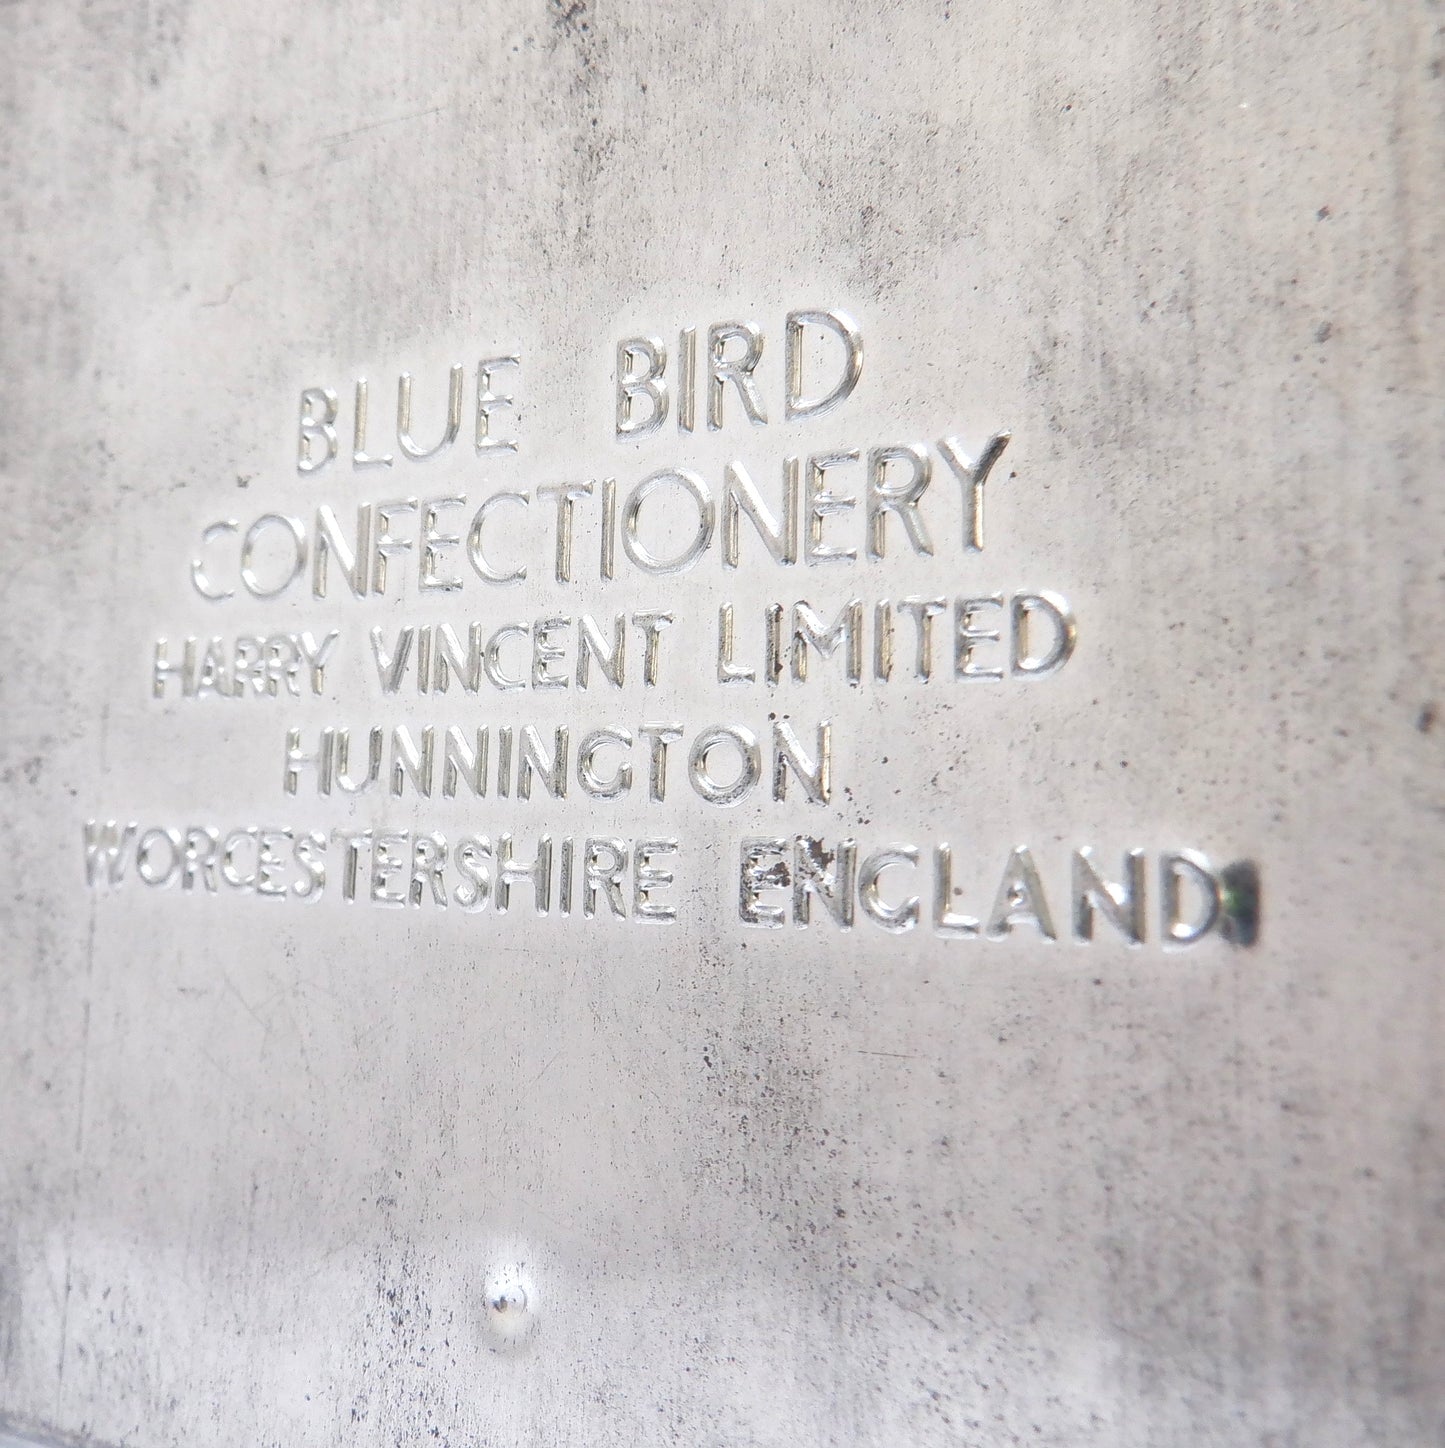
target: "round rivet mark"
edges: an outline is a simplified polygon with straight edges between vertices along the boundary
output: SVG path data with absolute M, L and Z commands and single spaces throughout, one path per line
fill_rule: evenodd
M 523 1269 L 516 1267 L 503 1267 L 492 1270 L 484 1284 L 484 1307 L 488 1326 L 495 1336 L 506 1341 L 516 1341 L 530 1332 L 536 1321 L 536 1302 L 535 1289 Z

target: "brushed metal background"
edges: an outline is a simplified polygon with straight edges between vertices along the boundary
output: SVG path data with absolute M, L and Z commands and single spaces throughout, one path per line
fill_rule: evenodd
M 889 3 L 626 7 L 597 3 L 20 4 L 3 7 L 6 244 L 0 264 L 4 846 L 0 1018 L 0 1423 L 96 1445 L 688 1444 L 1425 1445 L 1445 1441 L 1440 914 L 1444 828 L 1440 7 L 1430 4 Z M 998 862 L 1011 845 L 1193 846 L 1258 861 L 1266 884 L 1264 934 L 1255 950 L 951 944 L 858 930 L 742 934 L 709 870 L 697 870 L 679 930 L 284 906 L 83 887 L 83 819 L 329 823 L 340 816 L 278 790 L 284 725 L 455 717 L 367 692 L 360 664 L 302 707 L 155 705 L 146 678 L 153 637 L 205 631 L 184 568 L 205 522 L 347 497 L 348 471 L 305 486 L 293 470 L 296 392 L 522 348 L 524 451 L 498 482 L 631 473 L 685 456 L 675 433 L 624 449 L 610 438 L 612 346 L 625 333 L 824 304 L 853 310 L 868 338 L 861 390 L 806 446 L 1014 431 L 981 559 L 829 580 L 829 596 L 894 596 L 952 570 L 959 588 L 1057 587 L 1080 613 L 1080 654 L 1058 678 L 1024 689 L 817 690 L 789 707 L 835 719 L 857 799 L 828 818 L 878 839 L 969 839 Z M 705 862 L 780 810 L 709 814 L 684 798 L 615 812 L 617 833 L 672 830 Z M 484 1322 L 487 1273 L 524 1262 L 538 1307 L 535 1331 L 509 1347 Z M 711 567 L 639 592 L 708 623 L 722 580 Z M 539 718 L 637 722 L 644 703 L 548 701 Z M 756 569 L 731 590 L 750 607 L 818 585 Z M 709 665 L 673 696 L 691 722 L 720 714 Z M 507 816 L 521 834 L 589 827 L 572 807 Z M 227 620 L 318 622 L 326 611 L 296 603 Z M 539 576 L 508 608 L 527 617 L 559 599 Z M 756 724 L 775 703 L 758 690 L 727 711 Z M 733 442 L 700 436 L 686 456 L 716 465 Z M 457 823 L 405 802 L 385 818 Z

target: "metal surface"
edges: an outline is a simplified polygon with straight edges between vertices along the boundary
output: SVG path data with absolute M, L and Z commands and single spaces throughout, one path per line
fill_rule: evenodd
M 3 311 L 5 940 L 0 992 L 0 1426 L 81 1444 L 691 1444 L 1426 1445 L 1445 1441 L 1439 904 L 1445 836 L 1439 7 L 931 3 L 620 8 L 600 3 L 6 5 Z M 793 527 L 769 539 L 740 505 L 737 465 Z M 504 849 L 524 864 L 552 845 L 545 915 L 532 878 L 492 878 Z M 122 878 L 84 852 L 111 820 L 129 852 Z M 349 793 L 378 729 L 379 783 Z M 467 775 L 487 728 L 487 796 Z

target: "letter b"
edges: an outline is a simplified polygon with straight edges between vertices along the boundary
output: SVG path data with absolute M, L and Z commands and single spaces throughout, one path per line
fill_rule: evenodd
M 666 351 L 662 341 L 655 337 L 633 337 L 620 342 L 617 349 L 617 386 L 616 431 L 618 437 L 639 436 L 655 430 L 665 421 L 669 408 L 668 389 L 664 378 Z M 639 398 L 647 398 L 650 405 L 647 411 L 639 414 Z
M 299 442 L 297 468 L 302 474 L 316 472 L 337 455 L 337 436 L 335 425 L 338 409 L 337 396 L 332 390 L 324 388 L 307 388 L 302 391 L 300 401 Z M 318 441 L 321 445 L 319 455 L 317 449 Z

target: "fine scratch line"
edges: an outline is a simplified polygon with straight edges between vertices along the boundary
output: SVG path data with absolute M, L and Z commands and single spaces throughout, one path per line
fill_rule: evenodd
M 377 129 L 420 119 L 439 114 L 449 108 L 450 102 L 411 113 L 382 118 L 317 138 L 315 143 L 322 146 L 343 144 L 363 134 Z M 267 171 L 272 179 L 295 175 L 310 169 L 313 163 L 308 161 L 298 165 Z
M 322 144 L 330 144 L 344 141 L 374 129 L 418 119 L 441 113 L 447 107 L 439 105 L 424 110 L 391 117 L 386 117 L 318 138 Z

